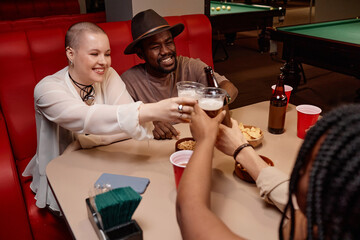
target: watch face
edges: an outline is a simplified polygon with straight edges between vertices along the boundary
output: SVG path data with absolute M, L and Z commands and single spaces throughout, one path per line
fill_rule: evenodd
M 226 98 L 227 104 L 231 102 L 231 98 L 229 94 L 226 94 Z

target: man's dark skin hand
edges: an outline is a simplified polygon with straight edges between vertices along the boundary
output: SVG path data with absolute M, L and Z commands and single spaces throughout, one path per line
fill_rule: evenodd
M 172 139 L 174 136 L 177 140 L 180 133 L 169 123 L 167 122 L 163 122 L 155 121 L 153 122 L 154 126 L 153 135 L 154 135 L 154 139 L 160 140 L 161 139 Z

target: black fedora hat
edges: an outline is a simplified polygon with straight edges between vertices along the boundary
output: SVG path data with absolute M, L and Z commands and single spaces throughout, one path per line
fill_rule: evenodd
M 184 25 L 181 23 L 171 26 L 168 23 L 165 19 L 158 14 L 152 9 L 148 9 L 135 15 L 132 20 L 131 24 L 131 28 L 133 41 L 125 48 L 124 54 L 132 54 L 136 52 L 136 47 L 137 43 L 145 38 L 149 37 L 161 32 L 168 30 L 171 32 L 173 37 L 175 37 L 181 33 L 184 29 Z

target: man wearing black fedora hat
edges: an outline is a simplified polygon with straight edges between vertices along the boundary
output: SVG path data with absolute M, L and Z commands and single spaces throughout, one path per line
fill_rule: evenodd
M 122 74 L 121 77 L 127 86 L 128 91 L 135 101 L 142 101 L 146 103 L 156 102 L 168 98 L 177 96 L 176 83 L 182 81 L 194 81 L 207 85 L 206 77 L 204 69 L 207 65 L 199 59 L 195 59 L 183 56 L 177 56 L 174 38 L 180 34 L 184 29 L 184 25 L 181 23 L 170 26 L 167 21 L 153 10 L 151 9 L 139 13 L 133 17 L 131 24 L 131 28 L 133 40 L 125 49 L 124 54 L 136 54 L 146 62 L 133 67 Z M 171 123 L 159 122 L 154 122 L 155 129 L 153 131 L 155 139 L 165 139 L 175 137 L 179 134 Z M 214 74 L 221 88 L 225 89 L 229 94 L 232 101 L 236 98 L 238 91 L 234 85 L 223 76 L 216 73 Z

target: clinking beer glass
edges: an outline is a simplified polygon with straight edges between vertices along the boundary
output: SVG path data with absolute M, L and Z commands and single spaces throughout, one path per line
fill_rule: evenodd
M 224 105 L 226 105 L 225 100 L 226 102 L 226 97 L 227 93 L 224 89 L 213 87 L 207 87 L 197 90 L 198 95 L 199 94 L 200 98 L 198 99 L 198 103 L 200 107 L 201 108 L 206 112 L 208 116 L 212 118 L 218 115 L 223 109 Z M 232 126 L 229 113 L 227 114 L 224 119 L 222 123 L 227 126 L 230 127 Z
M 193 98 L 197 100 L 199 97 L 196 91 L 205 87 L 202 83 L 189 81 L 181 81 L 176 83 L 177 87 L 178 95 L 180 97 L 188 97 Z

